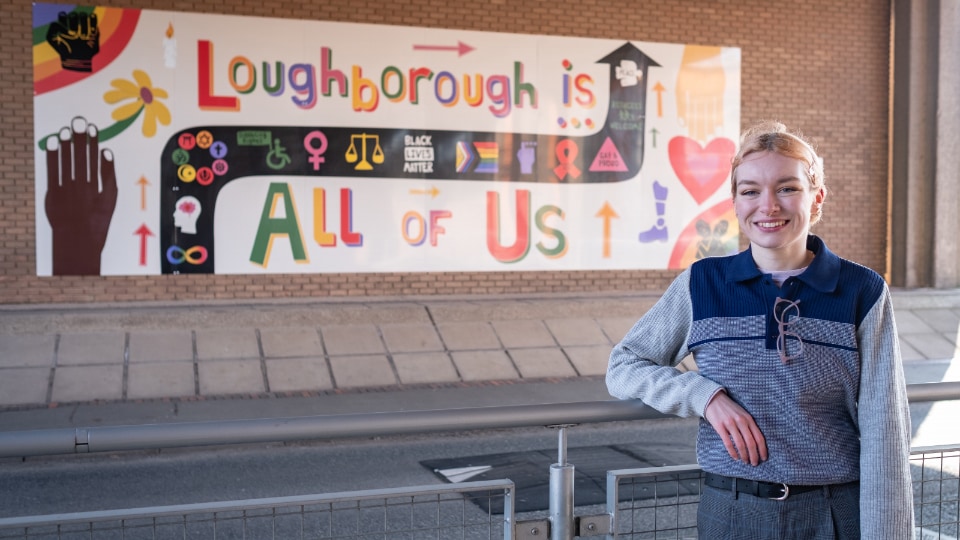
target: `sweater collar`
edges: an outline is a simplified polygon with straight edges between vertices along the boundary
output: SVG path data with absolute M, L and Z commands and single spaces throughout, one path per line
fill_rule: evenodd
M 815 257 L 807 269 L 796 278 L 820 292 L 829 293 L 835 291 L 839 280 L 840 258 L 831 251 L 820 238 L 814 235 L 808 235 L 807 248 L 814 253 Z M 752 255 L 752 247 L 747 249 L 732 257 L 730 262 L 727 282 L 742 282 L 761 277 L 763 275 L 754 262 Z

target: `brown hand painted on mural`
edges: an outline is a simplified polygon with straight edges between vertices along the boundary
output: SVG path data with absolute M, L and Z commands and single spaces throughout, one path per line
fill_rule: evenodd
M 47 166 L 47 190 L 45 198 L 45 212 L 52 229 L 53 247 L 53 275 L 100 275 L 100 258 L 117 200 L 117 188 L 114 157 L 109 149 L 99 149 L 97 128 L 82 118 L 75 118 L 70 128 L 63 128 L 58 136 L 51 136 L 47 142 L 46 160 Z
M 46 40 L 60 56 L 62 68 L 69 70 L 87 72 L 92 72 L 92 59 L 99 51 L 99 30 L 97 16 L 93 13 L 74 12 L 68 13 L 60 12 L 57 21 L 50 24 L 46 36 Z

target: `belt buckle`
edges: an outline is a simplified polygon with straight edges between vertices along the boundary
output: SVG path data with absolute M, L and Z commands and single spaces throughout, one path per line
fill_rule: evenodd
M 784 483 L 779 484 L 783 490 L 782 496 L 776 497 L 769 497 L 770 500 L 783 501 L 788 498 L 790 494 L 790 490 L 788 485 Z

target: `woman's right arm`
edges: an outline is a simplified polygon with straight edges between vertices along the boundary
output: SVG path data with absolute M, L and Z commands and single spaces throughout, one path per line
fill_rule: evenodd
M 606 378 L 607 388 L 611 395 L 620 399 L 639 399 L 660 412 L 686 417 L 704 415 L 705 408 L 716 393 L 722 390 L 721 386 L 693 371 L 681 372 L 675 368 L 689 353 L 687 346 L 692 323 L 692 306 L 689 286 L 690 268 L 676 278 L 661 298 L 631 329 L 613 349 L 610 356 Z

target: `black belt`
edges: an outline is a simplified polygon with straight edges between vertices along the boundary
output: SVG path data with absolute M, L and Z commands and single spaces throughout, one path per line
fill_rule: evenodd
M 723 490 L 749 494 L 754 496 L 776 500 L 785 500 L 792 495 L 823 489 L 826 486 L 808 485 L 789 485 L 781 483 L 775 483 L 734 478 L 706 472 L 704 483 L 708 486 Z

